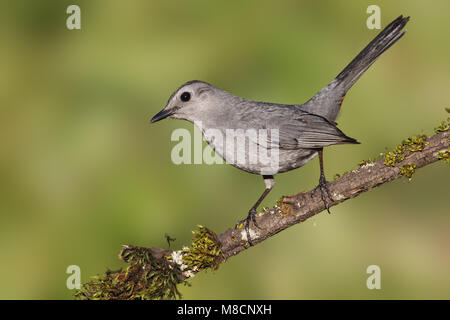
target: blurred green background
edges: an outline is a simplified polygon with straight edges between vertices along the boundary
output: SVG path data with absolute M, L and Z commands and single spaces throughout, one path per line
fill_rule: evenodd
M 116 258 L 122 244 L 166 247 L 165 232 L 176 239 L 173 248 L 191 244 L 191 231 L 200 223 L 219 233 L 243 218 L 263 189 L 262 179 L 227 165 L 174 165 L 170 159 L 172 130 L 182 127 L 193 131 L 191 123 L 170 120 L 149 126 L 150 117 L 163 108 L 170 94 L 186 80 L 201 79 L 244 98 L 292 104 L 303 102 L 324 86 L 380 31 L 366 29 L 367 5 L 380 5 L 382 27 L 401 14 L 412 16 L 406 35 L 371 67 L 346 96 L 339 122 L 340 129 L 363 144 L 332 147 L 325 151 L 326 177 L 355 168 L 360 160 L 376 156 L 412 134 L 429 133 L 447 116 L 444 110 L 450 102 L 450 80 L 449 1 L 316 1 L 46 1 L 0 1 L 0 299 L 73 299 L 73 291 L 66 289 L 67 265 L 80 265 L 83 282 L 109 268 L 126 266 Z M 324 213 L 289 229 L 229 260 L 215 273 L 201 273 L 191 280 L 192 287 L 181 287 L 185 299 L 348 299 L 450 298 L 450 218 L 448 204 L 450 174 L 446 163 L 437 163 L 416 172 L 411 182 L 401 179 L 333 208 L 331 216 Z M 276 176 L 277 185 L 263 204 L 271 207 L 279 197 L 315 187 L 320 173 L 316 159 L 299 170 Z M 75 2 L 81 7 L 81 30 L 66 29 L 66 7 Z M 381 290 L 366 289 L 366 268 L 373 263 L 381 267 Z

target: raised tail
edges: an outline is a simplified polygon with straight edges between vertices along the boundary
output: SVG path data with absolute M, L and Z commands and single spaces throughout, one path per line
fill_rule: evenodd
M 346 91 L 350 88 L 378 57 L 388 49 L 405 34 L 406 30 L 401 31 L 409 20 L 409 16 L 404 18 L 400 16 L 392 22 L 375 37 L 343 70 L 336 78 L 339 85 Z
M 301 107 L 305 110 L 323 116 L 332 121 L 335 120 L 339 113 L 342 101 L 346 93 L 351 87 L 370 66 L 374 63 L 376 59 L 404 35 L 406 31 L 402 30 L 410 18 L 408 17 L 399 16 L 379 33 L 344 69 L 341 73 L 325 87 Z

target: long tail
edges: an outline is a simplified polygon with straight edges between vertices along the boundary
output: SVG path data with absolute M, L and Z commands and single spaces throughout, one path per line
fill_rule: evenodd
M 399 16 L 377 35 L 342 71 L 338 76 L 306 103 L 302 107 L 308 111 L 323 116 L 332 121 L 335 120 L 339 112 L 342 101 L 346 93 L 361 76 L 375 61 L 378 57 L 388 49 L 404 35 L 406 31 L 402 30 L 410 18 L 408 17 Z

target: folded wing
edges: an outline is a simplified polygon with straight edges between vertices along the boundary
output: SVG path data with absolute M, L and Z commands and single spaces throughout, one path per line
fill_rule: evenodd
M 306 114 L 300 113 L 288 119 L 285 118 L 281 121 L 279 121 L 279 147 L 282 149 L 299 149 L 304 148 L 317 149 L 332 145 L 349 143 L 354 144 L 360 143 L 354 139 L 346 135 L 331 122 L 321 116 L 305 113 Z M 271 145 L 274 143 L 273 138 L 270 138 Z

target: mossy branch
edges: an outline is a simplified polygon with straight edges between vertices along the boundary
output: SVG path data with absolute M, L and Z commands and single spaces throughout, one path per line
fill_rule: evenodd
M 118 257 L 130 265 L 125 270 L 107 271 L 104 276 L 96 277 L 85 285 L 75 294 L 77 299 L 173 299 L 181 296 L 176 286 L 187 283 L 187 279 L 193 277 L 198 271 L 210 269 L 216 270 L 220 264 L 249 247 L 245 230 L 239 227 L 232 227 L 219 235 L 200 225 L 198 230 L 193 231 L 194 237 L 190 247 L 185 247 L 180 250 L 167 250 L 156 248 L 147 248 L 124 245 Z M 449 118 L 436 128 L 433 136 L 429 137 L 422 135 L 406 139 L 390 152 L 380 155 L 379 159 L 362 161 L 358 169 L 346 173 L 329 183 L 329 189 L 334 199 L 328 203 L 330 207 L 391 181 L 403 177 L 410 179 L 416 170 L 439 160 L 449 163 L 450 143 Z M 253 245 L 258 243 L 291 226 L 304 221 L 325 209 L 319 190 L 313 190 L 281 198 L 273 208 L 265 208 L 257 217 L 258 228 L 250 225 L 250 233 Z

